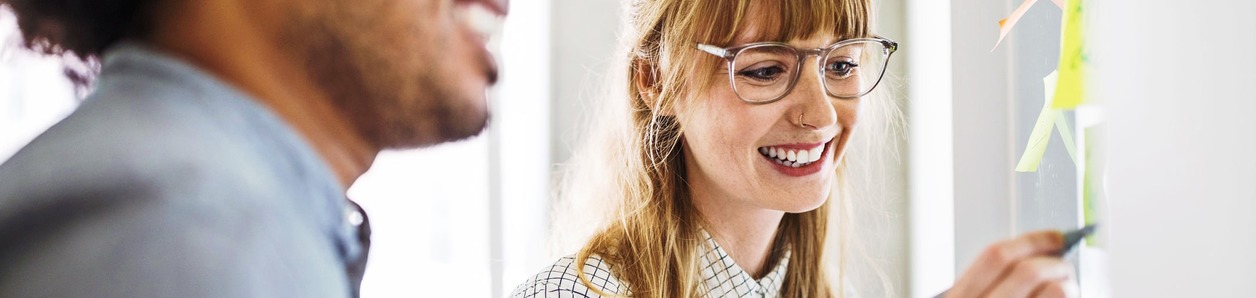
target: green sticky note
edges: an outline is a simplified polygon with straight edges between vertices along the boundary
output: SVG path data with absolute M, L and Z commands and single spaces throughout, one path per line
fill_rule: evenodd
M 1061 52 L 1058 67 L 1059 78 L 1056 88 L 1052 107 L 1058 109 L 1073 109 L 1086 102 L 1084 90 L 1085 86 L 1084 77 L 1086 62 L 1086 56 L 1084 50 L 1084 32 L 1082 0 L 1066 0 L 1061 23 Z
M 1057 72 L 1053 72 L 1044 78 L 1044 105 L 1041 112 L 1031 133 L 1025 149 L 1015 169 L 1018 172 L 1036 172 L 1050 139 L 1051 133 L 1054 127 L 1058 113 L 1057 111 L 1051 108 L 1051 99 L 1057 77 Z
M 1074 139 L 1072 135 L 1072 130 L 1064 113 L 1064 111 L 1056 110 L 1055 122 L 1056 128 L 1060 135 L 1063 143 L 1067 152 L 1074 163 L 1075 166 L 1079 167 L 1081 166 L 1078 161 Z
M 1103 142 L 1103 130 L 1102 125 L 1085 129 L 1085 162 L 1083 176 L 1083 220 L 1085 224 L 1091 224 L 1098 221 L 1098 213 L 1099 205 L 1105 198 L 1103 189 L 1104 165 L 1105 160 Z M 1092 234 L 1092 236 L 1086 239 L 1089 246 L 1099 246 Z

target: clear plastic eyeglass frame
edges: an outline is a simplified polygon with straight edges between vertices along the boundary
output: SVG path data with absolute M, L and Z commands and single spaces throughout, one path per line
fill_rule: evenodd
M 793 69 L 801 69 L 804 62 L 808 56 L 816 56 L 819 72 L 819 78 L 825 78 L 826 67 L 822 64 L 828 60 L 827 56 L 835 50 L 845 46 L 864 43 L 876 43 L 883 46 L 882 58 L 879 72 L 868 88 L 853 95 L 840 95 L 832 91 L 826 82 L 821 84 L 828 95 L 843 99 L 852 99 L 859 98 L 871 92 L 879 83 L 883 77 L 890 58 L 897 49 L 898 45 L 894 40 L 877 36 L 879 37 L 847 39 L 822 48 L 810 49 L 799 49 L 784 43 L 776 42 L 765 42 L 753 43 L 731 48 L 723 48 L 706 44 L 697 43 L 697 49 L 722 58 L 728 63 L 729 83 L 742 101 L 753 104 L 765 104 L 777 101 L 791 93 L 800 76 L 801 71 L 794 71 L 788 85 L 783 93 L 772 98 L 757 100 L 750 100 L 744 97 L 738 89 L 736 82 L 736 73 L 733 69 L 738 55 L 747 50 L 762 47 L 779 46 L 791 49 L 798 56 Z

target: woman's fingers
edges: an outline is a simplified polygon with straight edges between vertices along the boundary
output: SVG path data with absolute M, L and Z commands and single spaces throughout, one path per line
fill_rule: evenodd
M 955 285 L 948 293 L 948 297 L 981 297 L 992 289 L 996 283 L 1010 273 L 1015 264 L 1025 259 L 1037 256 L 1052 256 L 1063 246 L 1063 237 L 1060 232 L 1052 230 L 1045 230 L 1023 234 L 1019 237 L 997 243 L 986 248 L 982 253 L 957 281 Z
M 1037 297 L 1041 295 L 1049 295 L 1046 297 L 1060 297 L 1058 293 L 1063 293 L 1063 288 L 1059 288 L 1060 283 L 1069 281 L 1073 274 L 1073 269 L 1071 265 L 1054 256 L 1039 256 L 1023 260 L 1014 264 L 1010 271 L 1000 280 L 995 282 L 993 289 L 989 291 L 987 297 Z

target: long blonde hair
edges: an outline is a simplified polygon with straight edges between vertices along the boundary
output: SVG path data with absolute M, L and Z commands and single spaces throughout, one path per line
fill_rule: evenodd
M 633 297 L 702 297 L 699 260 L 705 240 L 701 235 L 702 218 L 692 203 L 684 180 L 686 172 L 681 143 L 683 131 L 676 120 L 678 100 L 688 99 L 689 86 L 709 86 L 721 60 L 693 49 L 696 43 L 729 45 L 747 25 L 749 17 L 761 22 L 758 41 L 789 41 L 829 32 L 843 39 L 870 36 L 870 0 L 778 0 L 629 0 L 630 27 L 621 39 L 626 41 L 619 72 L 613 83 L 623 92 L 605 99 L 585 144 L 589 147 L 576 151 L 558 194 L 560 201 L 574 196 L 612 200 L 610 221 L 592 236 L 575 257 L 579 265 L 595 254 L 610 263 L 616 277 L 627 285 Z M 837 177 L 830 199 L 813 211 L 785 214 L 778 228 L 772 260 L 776 260 L 785 247 L 791 251 L 789 265 L 783 284 L 783 297 L 830 297 L 844 289 L 844 270 L 837 270 L 837 279 L 830 279 L 825 253 L 831 204 L 839 204 L 840 210 L 848 210 L 845 161 L 839 161 Z M 847 241 L 838 241 L 838 259 L 845 259 Z M 838 235 L 846 236 L 848 217 L 842 216 Z M 583 266 L 577 266 L 582 282 L 595 289 L 583 271 Z M 751 16 L 752 2 L 758 10 Z M 838 287 L 831 286 L 830 280 L 837 280 Z

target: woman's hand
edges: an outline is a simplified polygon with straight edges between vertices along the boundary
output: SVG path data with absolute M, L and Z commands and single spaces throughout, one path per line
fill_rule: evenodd
M 1024 234 L 1017 238 L 1003 241 L 987 247 L 971 266 L 962 275 L 945 297 L 951 298 L 990 297 L 1078 297 L 1079 293 L 1073 266 L 1055 255 L 1063 247 L 1063 236 L 1059 231 L 1047 230 Z

